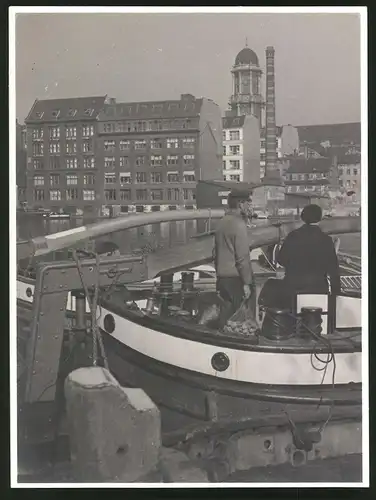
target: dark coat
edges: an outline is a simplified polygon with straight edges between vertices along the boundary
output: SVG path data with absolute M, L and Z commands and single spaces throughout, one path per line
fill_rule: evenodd
M 318 226 L 314 225 L 305 224 L 301 227 L 288 234 L 277 257 L 277 261 L 285 268 L 285 281 L 289 288 L 292 292 L 313 293 L 328 293 L 328 277 L 330 281 L 331 292 L 337 295 L 340 291 L 340 273 L 338 261 L 333 242 L 331 237 L 322 232 Z

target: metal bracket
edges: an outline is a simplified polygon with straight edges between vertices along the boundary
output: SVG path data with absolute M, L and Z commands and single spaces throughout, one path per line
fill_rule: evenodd
M 69 291 L 82 289 L 81 279 L 75 262 L 71 261 L 60 262 L 42 263 L 37 266 L 36 281 L 34 294 L 32 326 L 29 346 L 27 354 L 27 371 L 26 378 L 25 403 L 31 403 L 39 401 L 54 401 L 56 392 L 56 383 L 58 375 L 62 348 L 67 298 Z M 139 256 L 112 256 L 100 258 L 99 271 L 99 287 L 110 286 L 116 277 L 117 284 L 123 284 L 147 280 L 147 268 L 144 258 Z M 96 259 L 86 259 L 81 261 L 83 279 L 87 287 L 91 287 L 95 285 L 97 278 Z

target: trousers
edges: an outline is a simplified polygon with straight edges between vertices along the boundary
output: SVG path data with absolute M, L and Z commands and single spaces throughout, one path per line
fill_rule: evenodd
M 217 279 L 216 288 L 223 302 L 219 319 L 219 326 L 223 327 L 230 318 L 239 308 L 243 300 L 244 292 L 243 283 L 240 277 L 218 277 Z

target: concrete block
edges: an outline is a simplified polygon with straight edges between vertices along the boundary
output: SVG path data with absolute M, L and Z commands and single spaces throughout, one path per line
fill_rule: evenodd
M 151 472 L 158 464 L 161 442 L 161 426 L 159 410 L 143 390 L 132 388 L 123 388 L 109 372 L 101 367 L 81 368 L 70 373 L 65 382 L 65 389 L 71 450 L 72 467 L 76 480 L 84 482 L 101 482 L 108 481 L 133 482 Z
M 162 474 L 163 482 L 181 482 L 204 483 L 209 482 L 206 472 L 189 459 L 187 455 L 180 451 L 170 448 L 161 447 L 160 469 Z

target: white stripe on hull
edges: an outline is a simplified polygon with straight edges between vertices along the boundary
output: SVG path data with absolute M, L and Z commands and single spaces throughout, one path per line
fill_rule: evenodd
M 115 331 L 110 335 L 125 346 L 153 359 L 173 366 L 222 379 L 259 384 L 286 385 L 319 385 L 322 381 L 323 372 L 315 370 L 311 364 L 311 354 L 270 353 L 253 351 L 246 351 L 216 346 L 172 336 L 137 324 L 125 318 L 119 316 L 106 309 L 102 308 L 98 324 L 103 329 L 103 322 L 106 314 L 111 314 L 115 320 Z M 335 357 L 336 365 L 335 384 L 361 383 L 361 353 L 337 353 Z M 231 362 L 229 368 L 223 372 L 215 371 L 211 365 L 212 356 L 219 351 L 226 354 Z M 332 384 L 333 362 L 328 365 L 323 385 L 328 385 Z M 313 358 L 313 362 L 319 369 L 324 366 Z M 325 354 L 319 358 L 327 359 Z

